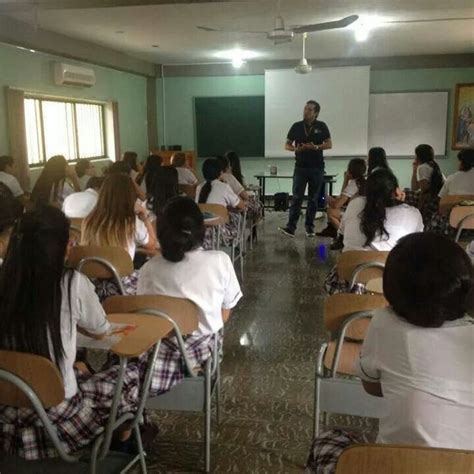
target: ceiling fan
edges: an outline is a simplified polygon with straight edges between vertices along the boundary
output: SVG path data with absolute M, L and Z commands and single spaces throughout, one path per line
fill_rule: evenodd
M 275 25 L 273 30 L 269 31 L 249 31 L 222 29 L 203 26 L 197 26 L 198 29 L 210 32 L 222 32 L 239 33 L 264 35 L 275 44 L 281 44 L 291 42 L 295 34 L 311 33 L 320 31 L 344 28 L 352 24 L 358 19 L 358 15 L 351 15 L 339 20 L 332 21 L 313 24 L 302 25 L 291 27 L 285 27 L 284 18 L 279 14 L 275 19 Z

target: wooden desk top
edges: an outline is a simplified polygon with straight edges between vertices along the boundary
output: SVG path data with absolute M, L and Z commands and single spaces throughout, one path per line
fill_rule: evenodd
M 107 315 L 107 319 L 112 323 L 129 324 L 138 326 L 126 335 L 116 344 L 110 350 L 121 357 L 136 357 L 144 353 L 148 350 L 159 340 L 165 337 L 173 328 L 171 323 L 163 319 L 148 315 L 144 315 L 128 313 L 112 314 Z

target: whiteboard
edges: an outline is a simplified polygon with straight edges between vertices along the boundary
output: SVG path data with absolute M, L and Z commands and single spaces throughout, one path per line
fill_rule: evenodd
M 448 114 L 448 92 L 418 92 L 414 93 L 383 93 L 370 95 L 369 116 L 369 133 L 368 142 L 369 148 L 377 146 L 384 148 L 388 156 L 413 156 L 415 147 L 423 143 L 430 144 L 434 149 L 436 155 L 446 155 L 447 120 Z
M 333 148 L 324 152 L 324 156 L 343 156 L 366 155 L 367 151 L 369 100 L 370 66 L 316 68 L 309 74 L 297 74 L 293 69 L 265 70 L 265 157 L 290 157 L 294 153 L 283 150 L 288 132 L 293 123 L 303 119 L 303 107 L 308 100 L 315 100 L 322 106 L 318 119 L 326 123 L 330 131 L 333 144 Z

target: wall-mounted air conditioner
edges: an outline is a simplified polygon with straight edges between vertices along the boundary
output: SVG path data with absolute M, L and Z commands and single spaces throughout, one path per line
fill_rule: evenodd
M 54 72 L 55 85 L 73 85 L 87 87 L 92 87 L 96 82 L 94 70 L 74 65 L 63 63 L 55 63 Z

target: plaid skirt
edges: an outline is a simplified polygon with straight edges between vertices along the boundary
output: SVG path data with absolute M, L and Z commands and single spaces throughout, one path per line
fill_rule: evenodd
M 311 449 L 306 465 L 305 474 L 333 474 L 335 473 L 338 460 L 344 450 L 351 445 L 363 443 L 364 441 L 361 436 L 338 429 L 334 429 L 326 432 L 314 440 Z
M 263 215 L 263 206 L 259 198 L 255 195 L 250 195 L 247 204 L 247 220 L 256 221 L 260 220 Z
M 415 207 L 419 209 L 422 215 L 425 226 L 427 226 L 434 216 L 438 215 L 439 205 L 439 196 L 422 195 L 420 191 L 414 191 L 410 189 L 405 189 L 405 203 L 411 206 Z
M 154 368 L 149 394 L 151 396 L 157 396 L 170 390 L 185 377 L 186 370 L 176 338 L 167 338 L 162 340 Z M 192 367 L 197 367 L 202 368 L 206 362 L 213 354 L 215 337 L 222 338 L 219 332 L 218 334 L 200 335 L 193 335 L 186 338 L 184 342 L 188 357 Z M 138 362 L 141 380 L 144 376 L 147 368 L 148 352 L 139 357 Z
M 78 392 L 71 398 L 65 400 L 57 406 L 47 410 L 48 417 L 56 429 L 58 437 L 67 453 L 75 453 L 90 444 L 104 428 L 108 420 L 120 367 L 115 365 L 110 367 L 106 371 L 90 375 L 85 375 L 76 370 L 76 376 L 78 384 Z M 0 451 L 18 455 L 28 460 L 36 460 L 51 457 L 56 457 L 57 453 L 34 409 L 0 406 Z M 118 416 L 135 411 L 137 405 L 139 393 L 139 369 L 138 364 L 129 364 L 125 373 L 123 389 L 119 405 Z
M 110 296 L 119 295 L 121 294 L 117 285 L 113 279 L 94 279 L 90 279 L 94 285 L 96 293 L 101 303 Z M 137 289 L 138 277 L 139 273 L 138 270 L 134 270 L 130 275 L 121 278 L 122 283 L 124 287 L 126 295 L 136 295 Z
M 221 239 L 225 246 L 229 246 L 234 239 L 238 236 L 239 218 L 239 214 L 234 212 L 229 212 L 229 222 L 225 224 L 220 226 L 220 233 Z M 212 239 L 213 227 L 206 227 L 205 236 L 203 244 L 203 248 L 207 250 L 212 250 Z
M 324 289 L 327 295 L 331 295 L 341 293 L 346 293 L 365 294 L 366 292 L 365 285 L 361 283 L 356 283 L 353 288 L 349 288 L 349 282 L 339 277 L 336 266 L 334 266 L 325 279 L 324 284 Z

